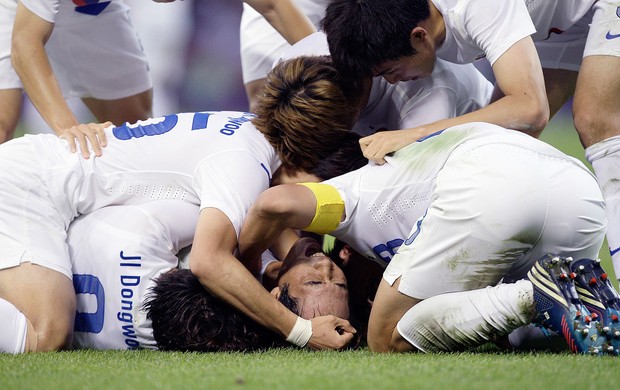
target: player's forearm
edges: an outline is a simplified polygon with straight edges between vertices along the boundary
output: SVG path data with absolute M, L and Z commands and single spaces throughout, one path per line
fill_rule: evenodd
M 245 2 L 255 9 L 258 12 L 291 44 L 293 44 L 305 37 L 317 31 L 310 21 L 291 0 L 246 0 Z
M 192 270 L 206 289 L 244 313 L 257 322 L 283 336 L 287 337 L 291 331 L 297 319 L 296 315 L 290 311 L 268 293 L 241 263 L 230 254 L 218 254 L 217 259 L 217 266 L 211 267 L 198 267 L 192 264 Z
M 308 226 L 313 219 L 316 204 L 312 194 L 307 188 L 293 184 L 273 187 L 262 193 L 249 211 L 245 220 L 239 236 L 239 249 L 242 262 L 247 265 L 256 263 L 264 251 L 272 247 L 278 238 L 282 238 L 277 248 L 276 256 L 280 256 L 286 251 L 284 246 L 292 246 L 290 230 L 285 236 L 281 235 L 288 229 L 302 229 Z
M 507 128 L 521 131 L 537 137 L 548 122 L 548 106 L 547 109 L 534 99 L 523 97 L 518 97 L 509 95 L 503 97 L 496 101 L 485 107 L 458 117 L 440 120 L 421 127 L 425 136 L 450 127 L 473 122 L 485 122 L 495 124 Z
M 79 124 L 79 122 L 69 108 L 66 102 L 56 79 L 46 58 L 42 58 L 38 55 L 34 53 L 32 55 L 24 57 L 15 57 L 14 66 L 23 84 L 25 90 L 33 104 L 50 127 L 57 135 L 61 135 L 64 130 L 71 127 Z M 29 67 L 25 64 L 31 64 Z
M 59 135 L 65 129 L 78 124 L 77 120 L 66 103 L 54 74 L 45 50 L 45 44 L 53 29 L 53 24 L 40 18 L 19 3 L 14 26 L 12 40 L 11 56 L 12 64 L 19 76 L 29 97 L 48 125 Z

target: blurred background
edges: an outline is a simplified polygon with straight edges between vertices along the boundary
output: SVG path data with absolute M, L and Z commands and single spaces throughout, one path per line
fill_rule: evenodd
M 187 111 L 214 110 L 248 110 L 248 104 L 242 81 L 239 48 L 239 26 L 242 9 L 242 1 L 232 0 L 179 0 L 169 3 L 156 3 L 150 0 L 124 0 L 131 8 L 131 17 L 138 32 L 148 59 L 154 84 L 154 116 Z M 566 153 L 584 161 L 584 152 L 572 122 L 570 101 L 554 118 L 542 135 L 542 139 L 554 145 Z M 17 134 L 51 132 L 26 98 L 24 110 Z M 91 116 L 78 99 L 69 101 L 81 122 L 91 122 Z M 607 270 L 612 271 L 612 266 L 606 242 L 600 252 Z

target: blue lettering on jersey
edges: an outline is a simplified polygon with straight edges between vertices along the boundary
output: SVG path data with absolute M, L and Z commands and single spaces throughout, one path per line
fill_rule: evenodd
M 224 125 L 222 129 L 220 129 L 220 133 L 226 135 L 233 135 L 237 129 L 238 129 L 245 123 L 251 120 L 256 115 L 249 113 L 245 113 L 240 117 L 236 118 L 232 117 L 229 117 L 229 121 Z
M 139 347 L 133 323 L 134 318 L 133 313 L 134 303 L 133 298 L 135 294 L 134 288 L 139 285 L 141 281 L 141 276 L 126 274 L 122 271 L 120 278 L 121 287 L 119 292 L 120 306 L 120 310 L 116 316 L 119 323 L 124 340 L 129 349 L 134 349 Z M 123 268 L 130 267 L 128 268 L 141 267 L 142 256 L 132 256 L 126 255 L 124 251 L 120 251 L 119 256 L 120 259 L 119 266 Z
M 73 281 L 74 289 L 76 294 L 91 294 L 95 296 L 97 305 L 97 310 L 93 313 L 77 312 L 76 315 L 74 325 L 74 331 L 79 332 L 99 333 L 103 329 L 105 310 L 105 294 L 103 286 L 97 277 L 89 274 L 73 274 Z
M 373 247 L 373 252 L 387 264 L 391 261 L 392 257 L 395 255 L 396 251 L 402 244 L 404 240 L 402 239 L 393 239 L 384 244 L 380 244 Z
M 207 128 L 209 117 L 213 114 L 206 112 L 197 112 L 199 113 L 195 113 L 193 118 L 192 125 L 192 131 L 195 130 L 200 130 L 205 129 Z
M 73 3 L 76 4 L 75 11 L 81 13 L 92 15 L 99 15 L 110 3 L 110 1 L 100 2 L 100 0 L 73 0 Z
M 126 123 L 120 126 L 116 127 L 112 130 L 113 135 L 118 139 L 123 140 L 128 140 L 134 138 L 140 138 L 144 136 L 151 136 L 164 134 L 174 128 L 178 121 L 178 116 L 176 114 L 163 117 L 163 121 L 142 125 L 141 124 L 133 125 Z

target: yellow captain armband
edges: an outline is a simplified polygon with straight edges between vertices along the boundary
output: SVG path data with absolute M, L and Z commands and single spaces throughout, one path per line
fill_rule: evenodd
M 344 202 L 337 189 L 327 184 L 319 183 L 298 183 L 307 187 L 314 193 L 317 201 L 315 215 L 310 225 L 302 230 L 319 234 L 325 234 L 334 231 L 340 223 L 342 215 L 344 211 Z

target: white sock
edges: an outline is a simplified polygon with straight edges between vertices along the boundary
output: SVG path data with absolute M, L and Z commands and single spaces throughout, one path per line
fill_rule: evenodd
M 532 283 L 526 280 L 521 280 L 515 283 L 503 284 L 483 289 L 438 295 L 422 301 L 409 310 L 397 324 L 397 329 L 401 336 L 419 350 L 425 352 L 460 351 L 492 341 L 496 336 L 505 335 L 517 328 L 531 322 L 535 313 Z
M 12 304 L 4 299 L 0 298 L 0 318 L 2 318 L 2 329 L 0 332 L 0 352 L 6 352 L 14 354 L 23 353 L 25 349 L 27 330 L 28 330 L 26 317 Z
M 607 234 L 607 238 L 609 246 L 616 278 L 620 280 L 620 136 L 616 136 L 593 145 L 586 149 L 586 158 L 592 165 L 606 203 L 606 212 L 608 221 Z

